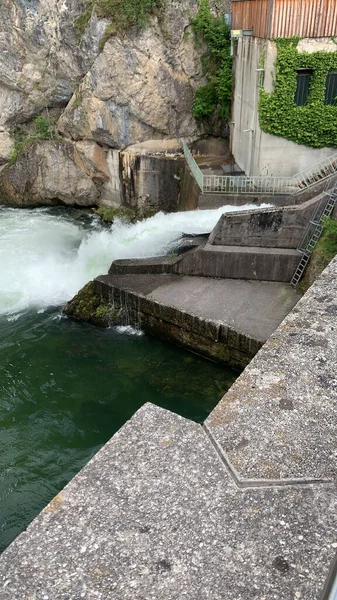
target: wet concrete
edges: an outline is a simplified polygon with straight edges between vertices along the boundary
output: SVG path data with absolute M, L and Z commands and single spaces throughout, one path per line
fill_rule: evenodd
M 125 312 L 125 322 L 134 326 L 139 326 L 146 331 L 184 346 L 208 357 L 242 367 L 246 366 L 261 346 L 275 330 L 300 297 L 288 284 L 251 281 L 227 280 L 183 276 L 168 274 L 111 274 L 95 279 L 96 290 L 107 303 Z

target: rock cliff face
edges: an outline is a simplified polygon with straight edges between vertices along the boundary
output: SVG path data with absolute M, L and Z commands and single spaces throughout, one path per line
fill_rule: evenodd
M 192 116 L 194 90 L 203 84 L 200 56 L 202 50 L 195 45 L 189 22 L 190 15 L 197 12 L 197 0 L 170 0 L 161 16 L 153 17 L 147 29 L 130 29 L 125 35 L 111 37 L 101 50 L 99 43 L 109 22 L 92 14 L 81 40 L 76 36 L 76 20 L 88 6 L 86 0 L 1 0 L 0 9 L 0 164 L 5 165 L 10 155 L 16 127 L 20 125 L 28 130 L 33 119 L 40 114 L 52 115 L 56 121 L 55 139 L 33 144 L 18 156 L 15 164 L 3 166 L 0 174 L 1 200 L 19 205 L 59 202 L 87 205 L 103 202 L 107 204 L 118 201 L 123 186 L 119 184 L 118 150 L 153 139 L 167 140 L 182 137 L 197 139 L 203 132 Z

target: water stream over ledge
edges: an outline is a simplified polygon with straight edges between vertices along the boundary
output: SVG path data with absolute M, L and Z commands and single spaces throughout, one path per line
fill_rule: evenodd
M 202 422 L 237 376 L 232 371 L 188 352 L 144 335 L 136 335 L 133 330 L 118 328 L 103 330 L 61 318 L 61 307 L 87 281 L 100 273 L 106 272 L 113 258 L 161 254 L 169 249 L 182 232 L 200 233 L 211 229 L 220 215 L 219 211 L 205 211 L 191 214 L 159 215 L 132 226 L 118 223 L 111 228 L 103 227 L 97 218 L 73 210 L 57 209 L 20 210 L 0 208 L 0 518 L 0 551 L 4 549 L 28 524 L 45 505 L 81 468 L 144 402 L 152 402 L 197 421 Z

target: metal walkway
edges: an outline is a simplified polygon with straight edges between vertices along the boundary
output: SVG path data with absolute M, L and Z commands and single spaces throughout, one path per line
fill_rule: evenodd
M 291 177 L 247 176 L 205 175 L 202 172 L 191 153 L 185 141 L 182 142 L 185 158 L 190 170 L 202 193 L 241 194 L 260 194 L 264 193 L 273 195 L 278 194 L 294 195 L 335 174 L 337 177 L 337 154 L 332 155 L 314 166 L 299 173 Z
M 306 229 L 303 237 L 297 249 L 297 250 L 303 254 L 290 283 L 294 287 L 296 287 L 302 277 L 311 255 L 322 233 L 324 222 L 324 217 L 330 217 L 337 201 L 337 183 L 331 192 L 324 192 L 324 195 Z

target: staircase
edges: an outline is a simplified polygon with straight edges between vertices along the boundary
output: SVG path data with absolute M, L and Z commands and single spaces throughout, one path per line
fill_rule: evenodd
M 302 277 L 308 263 L 311 255 L 322 233 L 324 222 L 324 217 L 330 217 L 333 211 L 337 201 L 337 183 L 331 192 L 324 192 L 324 195 L 313 217 L 309 223 L 300 244 L 297 249 L 303 254 L 290 282 L 293 287 L 296 287 Z

